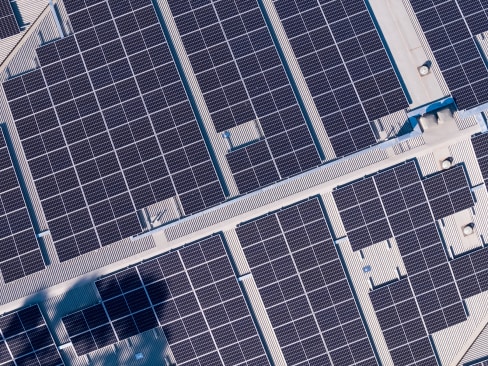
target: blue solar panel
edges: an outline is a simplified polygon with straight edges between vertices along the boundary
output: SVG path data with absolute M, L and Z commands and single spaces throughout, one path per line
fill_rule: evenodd
M 319 165 L 320 159 L 277 50 L 260 9 L 257 1 L 238 2 L 228 1 L 214 1 L 203 4 L 177 0 L 168 2 L 170 7 L 194 72 L 216 129 L 220 132 L 250 121 L 257 121 L 264 135 L 262 140 L 232 151 L 226 156 L 240 193 L 245 193 Z
M 4 136 L 3 131 L 0 131 L 0 245 L 0 270 L 2 274 L 4 282 L 7 283 L 44 269 L 45 265 L 20 186 Z
M 389 351 L 395 365 L 438 365 L 431 342 L 429 338 L 409 283 L 408 279 L 403 279 L 389 285 L 371 291 L 369 295 L 373 305 L 375 313 L 381 328 Z
M 369 339 L 325 220 L 318 199 L 312 199 L 238 226 L 236 231 L 273 328 L 288 365 L 318 365 L 367 363 L 373 365 L 377 364 Z
M 411 1 L 412 6 L 443 75 L 459 109 L 469 109 L 488 101 L 487 87 L 488 83 L 488 72 L 475 40 L 475 36 L 487 30 L 486 23 L 487 16 L 484 10 L 488 7 L 483 1 L 453 0 L 440 2 L 424 1 Z
M 38 306 L 35 305 L 0 317 L 0 328 L 2 335 L 0 342 L 0 363 L 3 365 L 14 365 L 14 362 L 6 364 L 4 363 L 10 361 L 15 361 L 15 365 L 26 365 L 57 366 L 64 365 L 53 339 Z
M 409 162 L 337 189 L 333 194 L 353 250 L 358 250 L 382 240 L 368 240 L 374 237 L 384 240 L 394 237 L 399 250 L 423 319 L 430 334 L 466 320 L 466 316 L 458 289 L 436 226 L 434 221 L 474 205 L 466 176 L 462 167 L 457 166 L 422 180 L 414 162 Z M 369 217 L 378 222 L 377 226 L 371 225 Z M 469 195 L 459 195 L 455 192 L 467 192 Z
M 0 0 L 0 39 L 6 38 L 14 35 L 20 33 L 20 29 L 13 10 L 12 5 L 10 0 Z
M 367 147 L 377 142 L 369 123 L 376 119 L 406 108 L 408 103 L 392 65 L 365 3 L 361 1 L 353 1 L 307 2 L 305 6 L 301 1 L 291 0 L 275 0 L 274 4 L 296 57 L 335 152 L 337 156 L 342 156 Z
M 65 0 L 74 34 L 39 48 L 36 55 L 42 68 L 4 82 L 4 88 L 10 106 L 60 260 L 64 261 L 140 232 L 141 226 L 136 211 L 155 203 L 174 197 L 178 198 L 185 214 L 190 214 L 222 202 L 225 198 L 193 111 L 151 2 L 130 2 L 124 9 L 116 2 L 99 1 L 95 3 Z
M 247 364 L 252 365 L 268 365 L 269 362 L 229 260 L 226 250 L 220 236 L 213 236 L 99 280 L 96 285 L 103 303 L 82 310 L 64 317 L 63 322 L 78 356 L 85 354 L 156 327 L 160 327 L 164 333 L 178 365 L 190 365 L 208 362 L 213 365 Z

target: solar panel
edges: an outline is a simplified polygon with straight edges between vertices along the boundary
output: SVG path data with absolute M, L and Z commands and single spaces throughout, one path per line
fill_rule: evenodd
M 438 365 L 433 348 L 424 325 L 408 279 L 403 279 L 386 286 L 375 289 L 369 293 L 374 309 L 389 351 L 395 365 Z
M 450 262 L 454 276 L 458 285 L 461 296 L 464 299 L 488 290 L 488 267 L 487 263 L 488 255 L 488 249 L 484 248 L 455 259 Z
M 381 241 L 391 238 L 392 234 L 388 223 L 386 220 L 386 215 L 376 187 L 373 178 L 367 178 L 351 185 L 348 185 L 333 192 L 333 196 L 337 204 L 342 221 L 347 232 L 351 246 L 354 251 L 359 250 Z
M 438 173 L 431 177 L 423 180 L 423 184 L 435 219 L 439 219 L 450 215 L 468 208 L 474 206 L 474 203 L 466 176 L 462 166 L 458 166 L 451 169 Z
M 45 265 L 26 205 L 20 186 L 4 136 L 3 130 L 0 130 L 0 269 L 5 283 L 11 282 L 15 280 L 39 271 L 45 269 Z
M 13 11 L 12 5 L 10 0 L 0 0 L 0 39 L 6 38 L 14 35 L 20 33 L 20 29 Z
M 488 93 L 486 92 L 488 84 L 488 72 L 475 40 L 474 36 L 487 30 L 484 10 L 485 6 L 484 2 L 464 0 L 451 0 L 439 2 L 412 0 L 411 3 L 424 33 L 446 82 L 459 109 L 469 109 L 488 101 Z
M 353 251 L 362 249 L 376 243 L 407 232 L 415 228 L 431 222 L 432 218 L 431 209 L 436 220 L 466 209 L 474 205 L 468 181 L 462 166 L 457 166 L 422 180 L 414 163 L 411 162 L 353 183 L 348 184 L 333 191 L 333 195 Z
M 305 4 L 298 0 L 275 0 L 274 4 L 315 103 L 336 155 L 341 156 L 360 150 L 376 143 L 376 139 L 371 128 L 371 121 L 408 107 L 407 101 L 397 76 L 366 5 L 363 1 L 334 1 L 324 2 L 310 1 Z
M 14 365 L 13 360 L 18 365 L 29 365 L 52 366 L 64 365 L 50 332 L 42 315 L 38 306 L 35 305 L 0 317 L 0 329 L 2 333 L 2 338 L 0 341 L 0 363 L 3 365 Z M 12 363 L 4 364 L 10 360 Z
M 412 162 L 408 162 L 348 185 L 333 192 L 335 200 L 348 235 L 353 250 L 361 249 L 375 243 L 369 239 L 375 231 L 366 225 L 368 217 L 377 218 L 385 232 L 394 237 L 399 250 L 428 332 L 430 334 L 466 320 L 466 314 L 462 305 L 457 284 L 454 278 L 436 226 L 435 220 L 473 205 L 468 183 L 462 167 L 456 167 L 437 174 L 427 179 L 421 180 L 416 164 Z M 447 197 L 450 211 L 436 210 L 435 203 L 441 197 Z M 456 192 L 469 192 L 469 199 L 458 199 Z M 378 207 L 370 214 L 363 212 L 363 207 Z M 387 216 L 383 220 L 383 210 Z M 451 202 L 451 193 L 454 197 Z
M 95 4 L 71 0 L 64 1 L 75 34 L 38 48 L 37 54 L 41 68 L 10 80 L 3 84 L 60 261 L 64 261 L 141 232 L 141 227 L 136 211 L 157 202 L 174 197 L 178 198 L 186 215 L 222 202 L 225 198 L 211 159 L 151 1 L 132 2 L 122 9 L 116 1 L 100 1 Z
M 216 130 L 220 132 L 250 121 L 258 121 L 264 135 L 261 140 L 250 145 L 229 152 L 227 159 L 240 193 L 245 193 L 319 165 L 321 162 L 317 151 L 278 52 L 257 1 L 211 1 L 204 3 L 176 0 L 171 0 L 169 4 L 187 54 L 215 126 Z
M 239 286 L 220 236 L 213 236 L 99 280 L 96 284 L 102 303 L 82 310 L 64 317 L 63 322 L 78 356 L 88 353 L 150 329 L 161 327 L 166 337 L 178 365 L 191 365 L 202 363 L 216 365 L 269 365 L 268 360 L 252 318 Z
M 487 186 L 488 174 L 488 134 L 485 133 L 472 137 L 471 141 L 482 175 L 483 179 L 485 183 L 485 187 Z
M 347 365 L 367 363 L 376 366 L 377 362 L 363 322 L 333 242 L 318 199 L 314 198 L 304 202 L 238 226 L 236 231 L 273 328 L 285 358 L 287 365 L 325 365 L 336 364 Z

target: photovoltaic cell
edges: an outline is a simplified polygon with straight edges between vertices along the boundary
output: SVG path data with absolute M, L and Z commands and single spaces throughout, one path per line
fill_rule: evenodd
M 450 262 L 454 276 L 457 282 L 461 296 L 464 299 L 488 290 L 488 249 L 483 248 L 467 255 L 462 256 L 453 260 Z
M 367 178 L 351 185 L 348 185 L 333 192 L 334 197 L 343 223 L 348 235 L 351 246 L 354 251 L 359 250 L 381 241 L 391 238 L 392 234 L 390 228 L 386 219 L 386 215 L 373 178 Z
M 369 231 L 356 235 L 353 229 L 365 224 L 367 216 L 378 217 L 378 214 L 368 215 L 355 207 L 373 206 L 371 202 L 379 201 L 373 207 L 383 208 L 386 216 L 382 226 L 391 228 L 390 236 L 394 237 L 402 258 L 411 285 L 428 332 L 430 334 L 466 320 L 466 314 L 464 310 L 456 281 L 453 275 L 434 220 L 436 220 L 473 205 L 467 180 L 462 167 L 458 166 L 434 175 L 422 181 L 415 162 L 408 162 L 348 185 L 332 192 L 346 230 L 352 230 L 347 233 L 354 251 L 372 244 L 365 239 Z M 457 208 L 455 212 L 450 199 L 450 193 L 467 190 L 470 199 L 461 203 L 455 198 Z M 435 216 L 437 212 L 432 202 L 440 197 L 446 197 L 450 208 Z M 361 246 L 365 241 L 370 244 Z
M 78 355 L 82 355 L 150 329 L 161 327 L 166 337 L 178 365 L 193 365 L 202 363 L 216 365 L 269 365 L 263 346 L 236 278 L 220 236 L 213 236 L 102 279 L 95 283 L 103 303 L 64 317 L 63 322 Z
M 0 39 L 6 38 L 14 35 L 20 33 L 20 30 L 15 16 L 12 7 L 11 0 L 0 0 Z
M 368 336 L 328 228 L 318 199 L 315 198 L 238 226 L 236 231 L 273 328 L 285 358 L 287 365 L 324 365 L 339 364 L 343 365 L 370 364 L 377 364 Z
M 45 269 L 45 265 L 20 186 L 2 130 L 0 130 L 0 269 L 5 283 L 11 282 L 15 280 L 39 271 Z
M 258 122 L 264 135 L 263 139 L 250 145 L 232 151 L 226 156 L 240 193 L 246 193 L 321 164 L 319 156 L 271 35 L 257 1 L 210 1 L 205 3 L 176 0 L 171 0 L 169 5 L 173 15 L 194 72 L 217 131 L 220 132 L 253 120 Z
M 408 104 L 402 88 L 373 21 L 363 0 L 340 0 L 324 2 L 316 1 L 303 2 L 298 0 L 274 0 L 275 6 L 321 118 L 335 152 L 338 157 L 360 150 L 376 143 L 376 139 L 371 128 L 371 121 L 406 108 Z
M 74 34 L 43 46 L 36 51 L 41 68 L 10 80 L 3 84 L 22 144 L 60 260 L 64 261 L 138 233 L 142 231 L 136 211 L 155 203 L 178 196 L 185 214 L 190 214 L 221 202 L 225 199 L 208 151 L 151 1 L 132 1 L 122 8 L 117 1 L 88 2 L 65 0 Z
M 486 23 L 486 5 L 483 1 L 451 0 L 439 2 L 416 0 L 412 0 L 411 4 L 442 73 L 459 109 L 469 109 L 488 101 L 487 87 L 488 83 L 488 72 L 477 45 L 475 36 L 487 30 Z
M 474 204 L 469 185 L 464 170 L 462 166 L 458 166 L 451 169 L 436 174 L 432 177 L 423 180 L 423 184 L 435 219 L 439 219 L 445 217 L 473 206 Z
M 488 134 L 485 133 L 472 137 L 471 141 L 480 169 L 483 178 L 485 182 L 485 186 L 488 179 Z
M 408 279 L 402 279 L 402 280 L 374 290 L 369 293 L 374 309 L 394 364 L 403 366 L 412 365 L 438 365 L 435 355 L 412 291 Z
M 5 365 L 15 365 L 12 363 L 4 364 L 8 361 L 14 361 L 16 365 L 26 365 L 57 366 L 64 365 L 53 339 L 38 306 L 35 305 L 0 317 L 0 329 L 2 333 L 2 338 L 0 341 L 0 364 Z
M 473 206 L 474 204 L 468 181 L 462 166 L 457 166 L 421 180 L 414 163 L 411 162 L 333 190 L 333 196 L 353 250 L 359 250 L 381 241 L 400 235 L 432 221 L 432 212 L 435 220 L 445 217 Z

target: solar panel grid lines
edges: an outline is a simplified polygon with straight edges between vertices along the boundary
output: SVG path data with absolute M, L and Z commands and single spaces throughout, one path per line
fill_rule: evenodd
M 414 229 L 439 219 L 468 208 L 474 205 L 467 178 L 462 166 L 457 166 L 422 180 L 413 161 L 408 163 L 392 168 L 356 182 L 350 183 L 333 191 L 333 196 L 353 250 L 358 250 L 394 236 L 397 237 Z
M 141 227 L 135 211 L 149 205 L 175 196 L 179 198 L 185 213 L 189 214 L 224 201 L 224 195 L 209 154 L 151 2 L 136 2 L 123 12 L 115 2 L 100 1 L 87 7 L 78 2 L 69 3 L 70 16 L 75 24 L 75 34 L 37 49 L 41 69 L 7 81 L 4 87 L 29 164 L 62 262 L 141 231 Z M 132 25 L 129 30 L 124 24 L 130 19 Z M 107 39 L 105 27 L 111 28 Z
M 482 248 L 475 251 L 475 252 L 456 258 L 450 262 L 454 277 L 456 280 L 461 296 L 464 299 L 488 290 L 488 267 L 486 264 L 486 260 L 488 257 L 488 251 L 486 248 Z
M 481 11 L 485 7 L 477 1 L 470 2 L 451 0 L 439 3 L 411 1 L 412 6 L 443 75 L 459 109 L 469 109 L 488 101 L 488 95 L 485 90 L 488 83 L 488 73 L 482 56 L 476 44 L 475 35 L 481 33 L 487 29 L 479 15 L 487 16 L 480 11 L 477 15 L 470 16 L 477 3 Z
M 320 158 L 270 32 L 257 1 L 239 2 L 212 1 L 206 4 L 192 4 L 188 2 L 170 1 L 169 5 L 197 80 L 217 131 L 221 132 L 240 124 L 255 120 L 259 122 L 264 135 L 262 140 L 245 147 L 234 149 L 226 156 L 240 193 L 246 193 L 303 171 L 320 165 Z
M 24 365 L 57 366 L 64 365 L 45 320 L 37 305 L 31 306 L 0 317 L 0 328 L 2 335 L 0 346 L 0 363 L 3 365 Z M 6 364 L 7 361 L 11 361 Z
M 117 338 L 110 322 L 101 304 L 98 304 L 82 310 L 68 315 L 62 318 L 63 323 L 77 355 L 80 356 L 106 346 L 118 342 Z M 85 317 L 84 313 L 88 314 Z
M 150 329 L 161 326 L 178 365 L 212 364 L 219 365 L 265 365 L 269 363 L 255 326 L 244 299 L 220 236 L 214 236 L 194 243 L 99 280 L 95 283 L 103 303 L 96 305 L 104 315 L 96 318 L 97 322 L 93 324 L 81 322 L 78 319 L 88 319 L 83 314 L 92 307 L 67 316 L 63 321 L 78 354 L 85 354 L 105 346 Z M 92 336 L 94 327 L 106 327 L 110 337 L 101 332 L 102 343 L 97 342 L 97 336 Z
M 195 156 L 195 152 L 191 153 L 187 151 L 182 150 L 178 152 L 188 159 L 194 168 L 177 174 L 173 179 L 173 175 L 169 175 L 177 192 L 182 194 L 180 196 L 184 210 L 190 213 L 200 210 L 206 206 L 210 206 L 223 200 L 223 194 L 217 178 L 210 161 L 204 162 L 200 159 L 196 164 L 205 163 L 197 166 L 192 160 L 196 160 Z M 179 78 L 175 69 L 173 61 L 165 45 L 167 55 L 159 55 L 165 62 L 172 61 L 173 68 L 162 68 L 157 71 L 167 72 L 171 75 L 163 77 L 159 75 L 159 84 L 166 92 L 162 97 L 167 105 L 182 102 L 177 100 L 173 101 L 175 98 L 166 93 L 169 91 L 177 95 L 182 93 L 186 95 Z M 157 141 L 163 151 L 166 152 L 178 147 L 176 141 L 172 142 L 167 139 L 171 138 L 189 140 L 182 145 L 193 144 L 195 141 L 195 132 L 201 140 L 202 138 L 201 134 L 192 130 L 195 126 L 189 127 L 196 124 L 194 116 L 190 111 L 193 121 L 185 125 L 178 126 L 182 122 L 176 121 L 177 125 L 176 130 L 179 136 L 173 136 L 170 134 L 163 139 L 158 139 Z M 184 169 L 187 163 L 178 162 L 174 156 L 177 152 L 173 152 L 169 155 L 163 157 L 166 158 L 169 171 Z M 151 93 L 151 97 L 148 97 L 149 101 L 143 100 L 147 115 L 154 110 L 154 98 L 160 96 L 156 93 Z M 136 84 L 140 93 L 146 92 L 148 81 L 145 77 L 142 81 L 145 85 L 143 90 L 139 80 Z M 139 68 L 132 61 L 129 65 L 134 75 L 140 73 Z M 199 145 L 184 146 L 185 150 L 189 149 L 202 150 Z M 180 109 L 186 105 L 179 105 L 179 116 L 182 117 L 189 112 Z M 145 6 L 151 4 L 150 2 L 136 3 L 137 7 Z M 165 197 L 169 195 L 165 190 L 169 189 L 165 187 L 157 187 L 162 190 Z M 152 57 L 148 59 L 155 69 L 156 60 Z M 188 189 L 193 189 L 196 184 L 198 189 L 187 193 Z M 154 11 L 152 12 L 153 22 L 157 21 Z M 127 48 L 124 43 L 124 53 L 129 56 Z M 154 125 L 152 125 L 154 134 L 161 131 L 156 131 Z M 117 20 L 128 18 L 127 15 L 119 19 L 115 14 Z M 165 144 L 173 146 L 169 150 Z M 117 30 L 118 34 L 122 36 L 121 30 Z M 163 115 L 162 117 L 171 118 L 171 115 L 167 116 Z M 171 111 L 176 120 L 175 112 Z M 148 72 L 139 76 L 148 75 Z M 158 78 L 155 77 L 156 83 L 158 83 Z M 112 8 L 115 3 L 111 2 Z M 125 34 L 127 30 L 122 29 Z M 157 120 L 158 126 L 161 122 Z M 142 9 L 149 9 L 151 6 Z M 186 109 L 191 109 L 188 105 Z M 188 134 L 187 138 L 183 134 Z M 207 151 L 207 161 L 209 159 Z M 136 20 L 140 23 L 140 19 Z
M 376 364 L 374 353 L 328 228 L 318 199 L 314 198 L 240 225 L 236 229 L 236 231 L 273 328 L 288 365 Z
M 408 104 L 404 93 L 367 8 L 363 1 L 349 2 L 333 1 L 323 4 L 311 1 L 306 4 L 292 0 L 279 0 L 274 2 L 276 8 L 301 69 L 337 156 L 343 156 L 377 143 L 370 124 L 371 121 L 405 108 Z
M 472 136 L 471 141 L 476 157 L 483 179 L 485 183 L 485 187 L 487 186 L 488 174 L 488 134 L 481 134 L 474 136 Z
M 474 206 L 474 201 L 472 197 L 468 181 L 463 167 L 459 165 L 450 169 L 437 174 L 432 177 L 423 179 L 423 182 L 429 202 L 436 220 L 450 215 L 454 213 L 468 208 Z
M 0 39 L 6 38 L 14 35 L 20 33 L 20 29 L 13 10 L 12 5 L 10 0 L 0 0 Z
M 410 284 L 408 278 L 404 278 L 391 284 L 370 291 L 369 295 L 373 305 L 374 310 L 391 356 L 395 365 L 403 366 L 412 365 L 438 365 L 438 363 L 424 324 Z
M 362 202 L 373 202 L 379 197 L 386 214 L 386 220 L 392 229 L 390 235 L 394 237 L 398 247 L 423 318 L 430 334 L 466 320 L 466 315 L 459 292 L 458 286 L 455 280 L 436 226 L 430 203 L 436 196 L 431 192 L 439 192 L 441 185 L 446 189 L 438 194 L 447 194 L 448 186 L 450 191 L 468 188 L 468 182 L 461 166 L 436 174 L 427 181 L 421 179 L 416 164 L 410 161 L 341 188 L 335 192 L 334 197 L 346 229 L 350 228 L 350 222 L 359 222 L 356 226 L 364 225 L 365 215 L 349 215 L 343 213 Z M 363 234 L 355 245 L 370 245 Z M 465 206 L 457 205 L 460 210 L 473 204 L 472 200 Z M 441 180 L 442 185 L 432 179 Z M 348 232 L 348 237 L 356 238 Z
M 377 191 L 375 180 L 372 178 L 368 178 L 334 191 L 333 195 L 339 208 L 339 212 L 345 228 L 347 232 L 350 243 L 354 251 L 359 250 L 381 241 L 391 238 L 392 234 L 389 223 L 386 219 L 385 209 Z
M 4 135 L 3 130 L 0 130 L 0 247 L 0 269 L 5 283 L 9 283 L 18 279 L 39 271 L 45 269 L 45 263 L 34 230 L 33 226 L 20 185 Z

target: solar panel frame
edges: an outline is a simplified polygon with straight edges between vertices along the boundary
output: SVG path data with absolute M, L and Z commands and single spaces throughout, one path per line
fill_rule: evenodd
M 103 2 L 83 4 L 83 10 L 73 11 L 82 5 L 68 6 L 72 11 L 69 16 L 74 23 L 75 34 L 38 48 L 37 55 L 42 68 L 5 82 L 4 87 L 34 179 L 60 260 L 64 261 L 138 233 L 142 230 L 136 211 L 152 204 L 175 196 L 179 198 L 185 214 L 190 214 L 222 202 L 225 198 L 208 150 L 155 12 L 151 2 L 130 5 L 129 13 L 116 15 L 116 4 Z M 105 70 L 110 80 L 110 85 L 100 84 L 94 71 Z M 117 39 L 108 38 L 100 27 L 110 25 Z M 132 17 L 135 22 L 128 35 L 123 21 Z M 88 32 L 95 32 L 89 40 L 84 37 Z M 81 15 L 87 15 L 84 25 Z M 141 44 L 145 47 L 134 46 L 134 42 Z
M 8 283 L 31 274 L 45 269 L 45 264 L 27 207 L 26 203 L 6 140 L 3 130 L 0 130 L 0 221 L 1 225 L 0 234 L 0 242 L 2 245 L 0 252 L 0 270 L 2 274 L 4 282 Z
M 10 361 L 14 364 L 18 365 L 23 364 L 36 364 L 42 366 L 59 366 L 64 364 L 47 325 L 38 305 L 33 305 L 0 317 L 1 342 L 3 350 L 0 353 L 0 362 L 5 365 L 3 362 Z
M 370 342 L 333 242 L 318 199 L 314 198 L 237 226 L 236 231 L 273 328 L 284 355 L 287 364 L 332 364 L 342 359 L 353 359 L 352 363 L 369 362 L 373 364 L 377 362 Z M 355 352 L 355 347 L 361 345 L 364 353 Z
M 408 103 L 397 76 L 366 6 L 362 1 L 350 6 L 345 2 L 338 1 L 322 4 L 311 2 L 304 6 L 293 0 L 275 0 L 274 4 L 298 62 L 335 152 L 337 156 L 343 156 L 376 144 L 376 138 L 371 127 L 371 121 L 408 107 Z M 380 68 L 374 65 L 380 62 Z
M 147 330 L 158 327 L 162 329 L 178 364 L 187 365 L 212 360 L 218 364 L 269 364 L 267 356 L 237 280 L 221 237 L 217 235 L 188 245 L 97 281 L 96 286 L 102 300 L 101 304 L 82 310 L 63 318 L 67 331 L 74 324 L 74 331 L 68 333 L 72 340 L 81 335 L 89 334 L 76 345 L 78 356 L 109 345 L 108 341 L 101 347 L 97 346 L 97 337 L 92 337 L 93 327 L 88 324 L 80 327 L 80 315 L 97 306 L 103 314 L 103 322 L 96 323 L 97 327 L 106 327 L 114 333 L 111 344 Z
M 458 0 L 450 0 L 441 3 L 427 2 L 421 6 L 416 2 L 411 2 L 415 13 L 453 97 L 460 110 L 472 108 L 488 101 L 488 95 L 485 91 L 488 80 L 488 71 L 476 43 L 475 36 L 487 29 L 482 26 L 484 20 L 478 16 L 482 15 L 486 20 L 484 6 L 477 0 L 471 3 L 477 3 L 484 8 L 476 14 L 471 14 L 471 10 L 465 6 L 466 2 Z
M 281 58 L 257 1 L 250 1 L 244 6 L 234 2 L 214 1 L 204 4 L 185 2 L 184 7 L 180 1 L 170 1 L 169 5 L 184 45 L 217 132 L 222 132 L 236 126 L 257 120 L 261 127 L 263 137 L 249 145 L 231 150 L 226 156 L 240 193 L 246 193 L 322 164 L 304 116 L 283 65 Z
M 16 34 L 20 33 L 20 28 L 13 10 L 12 4 L 10 0 L 0 0 L 0 39 L 7 38 Z

